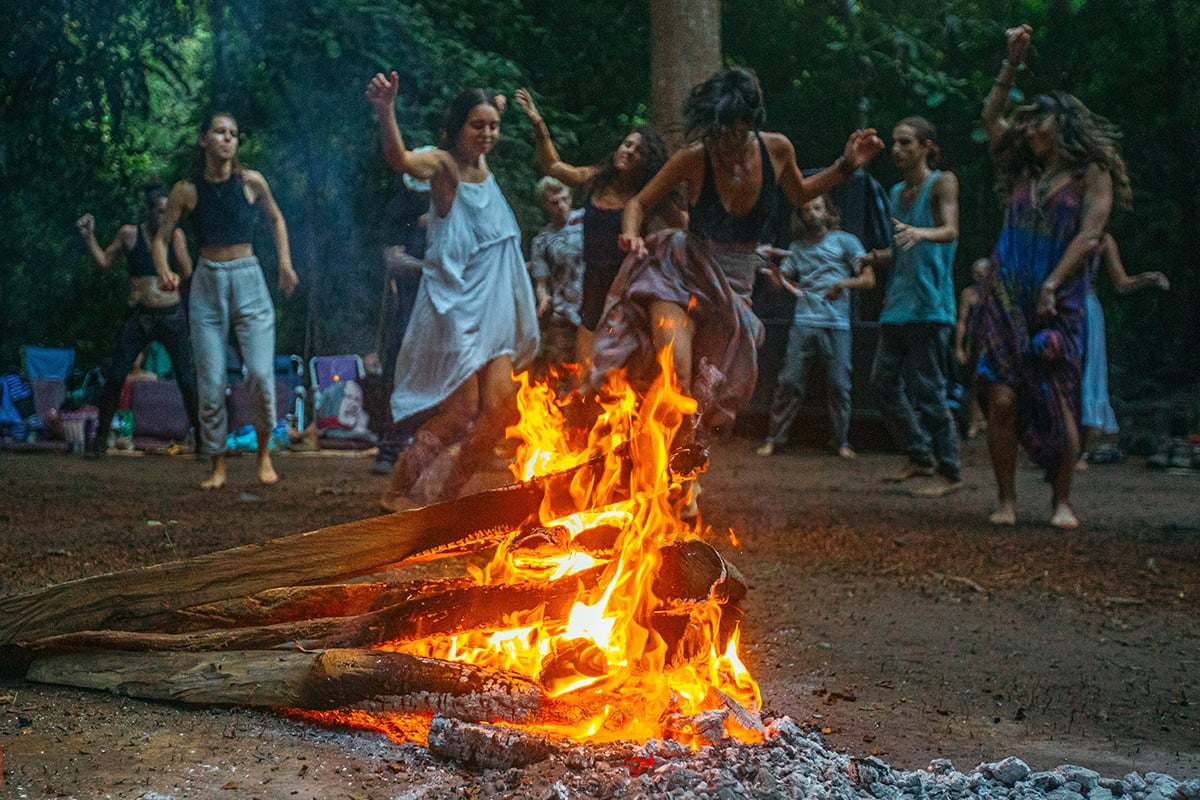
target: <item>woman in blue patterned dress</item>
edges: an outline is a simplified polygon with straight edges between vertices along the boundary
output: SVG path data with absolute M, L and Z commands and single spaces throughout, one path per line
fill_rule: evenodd
M 988 416 L 988 442 L 1000 503 L 989 519 L 995 524 L 1016 524 L 1015 473 L 1018 443 L 1044 471 L 1052 487 L 1050 524 L 1058 528 L 1076 528 L 1079 523 L 1069 503 L 1073 468 L 1080 450 L 1081 386 L 1087 296 L 1098 248 L 1113 204 L 1128 205 L 1130 191 L 1125 167 L 1115 145 L 1116 132 L 1107 121 L 1091 113 L 1079 100 L 1064 92 L 1051 92 L 1003 117 L 1014 79 L 1021 65 L 1033 30 L 1025 24 L 1007 31 L 1008 56 L 982 111 L 1006 204 L 1005 223 L 980 292 L 977 377 L 983 381 L 979 398 Z

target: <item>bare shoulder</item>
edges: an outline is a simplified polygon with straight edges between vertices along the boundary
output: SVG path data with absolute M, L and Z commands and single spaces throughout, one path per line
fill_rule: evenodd
M 939 191 L 957 191 L 959 183 L 956 176 L 952 171 L 946 170 L 941 170 L 935 182 L 934 188 Z
M 132 250 L 136 244 L 138 233 L 138 225 L 134 224 L 124 224 L 119 230 L 117 236 L 121 241 L 123 246 L 127 249 Z
M 262 173 L 256 170 L 247 168 L 243 168 L 241 172 L 243 183 L 256 191 L 266 190 L 269 191 L 269 185 Z
M 764 142 L 768 150 L 773 156 L 794 154 L 794 147 L 789 138 L 782 133 L 762 131 L 759 134 Z

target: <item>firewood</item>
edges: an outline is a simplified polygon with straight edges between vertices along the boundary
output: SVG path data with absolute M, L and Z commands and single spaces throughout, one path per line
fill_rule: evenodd
M 462 541 L 476 531 L 481 538 L 489 528 L 514 529 L 538 510 L 544 492 L 535 484 L 490 491 L 398 514 L 387 515 L 222 551 L 176 562 L 83 579 L 0 600 L 0 645 L 28 642 L 54 635 L 85 630 L 151 630 L 169 611 L 252 594 L 274 588 L 336 581 L 369 574 Z
M 467 578 L 446 578 L 389 583 L 380 582 L 281 587 L 251 595 L 183 609 L 163 615 L 156 630 L 163 633 L 180 633 L 221 628 L 266 626 L 320 618 L 356 616 L 389 607 L 423 595 L 429 595 L 469 585 Z
M 316 653 L 237 651 L 218 653 L 144 653 L 112 652 L 60 655 L 34 661 L 26 679 L 37 682 L 100 690 L 134 698 L 197 704 L 218 704 L 322 710 L 357 708 L 398 713 L 441 713 L 468 721 L 502 720 L 520 723 L 536 719 L 546 699 L 534 681 L 500 670 L 375 650 L 329 650 Z
M 315 650 L 364 647 L 375 644 L 411 641 L 436 636 L 446 636 L 480 630 L 495 630 L 524 623 L 565 620 L 576 598 L 597 585 L 605 567 L 594 567 L 573 576 L 567 576 L 548 586 L 513 585 L 464 587 L 416 597 L 384 609 L 350 617 L 332 617 L 293 621 L 271 625 L 170 633 L 111 631 L 85 631 L 44 638 L 10 649 L 11 653 L 25 654 L 26 667 L 30 658 L 49 654 L 95 650 L 199 652 L 275 648 L 291 643 L 298 649 Z
M 436 716 L 431 723 L 428 738 L 429 751 L 442 759 L 456 761 L 470 769 L 506 769 L 529 766 L 547 759 L 559 748 L 546 737 L 511 728 L 465 722 Z

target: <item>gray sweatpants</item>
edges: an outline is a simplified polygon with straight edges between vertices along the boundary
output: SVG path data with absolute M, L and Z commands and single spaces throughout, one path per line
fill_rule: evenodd
M 275 388 L 274 373 L 275 319 L 273 306 L 258 259 L 252 256 L 225 262 L 214 262 L 201 258 L 192 279 L 190 298 L 190 328 L 198 386 L 200 437 L 206 455 L 225 453 L 228 422 L 226 408 L 226 347 L 231 327 L 235 335 L 246 372 L 245 378 L 253 425 L 260 434 L 269 434 L 275 423 Z

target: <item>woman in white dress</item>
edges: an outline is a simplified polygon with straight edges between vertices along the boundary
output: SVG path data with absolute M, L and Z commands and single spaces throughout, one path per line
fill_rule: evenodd
M 394 511 L 455 496 L 472 473 L 492 457 L 493 447 L 516 417 L 514 370 L 524 368 L 538 351 L 538 328 L 533 291 L 525 270 L 517 222 L 489 169 L 486 158 L 498 139 L 502 98 L 492 98 L 479 88 L 459 94 L 448 110 L 445 138 L 439 148 L 419 153 L 407 148 L 399 131 L 394 105 L 400 83 L 396 72 L 374 76 L 365 95 L 377 112 L 385 158 L 392 169 L 429 182 L 431 205 L 423 278 L 397 362 L 391 404 L 394 421 L 436 407 L 436 414 L 423 424 L 396 463 L 390 485 L 379 503 L 384 510 Z M 461 450 L 445 478 L 419 480 L 446 447 L 461 441 Z

